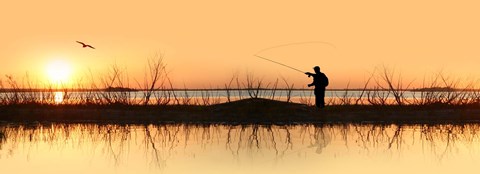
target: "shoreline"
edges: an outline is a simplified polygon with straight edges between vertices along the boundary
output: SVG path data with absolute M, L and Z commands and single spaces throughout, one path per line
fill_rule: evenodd
M 398 124 L 447 124 L 476 123 L 480 122 L 480 107 L 470 106 L 372 106 L 368 105 L 328 106 L 324 109 L 319 109 L 301 104 L 264 99 L 246 99 L 238 101 L 207 106 L 187 105 L 145 106 L 99 105 L 86 106 L 82 105 L 64 105 L 60 106 L 50 105 L 36 105 L 0 106 L 0 122 L 12 123 L 39 122 L 78 123 L 102 123 L 135 124 L 174 123 L 199 124 L 276 124 L 280 125 L 291 124 L 336 124 L 359 123 Z

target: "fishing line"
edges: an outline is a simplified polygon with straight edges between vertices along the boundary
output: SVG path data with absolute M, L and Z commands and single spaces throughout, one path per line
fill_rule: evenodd
M 279 65 L 289 68 L 298 72 L 305 73 L 305 72 L 298 69 L 282 63 L 257 55 L 268 50 L 283 47 L 295 45 L 310 44 L 323 44 L 328 45 L 336 49 L 336 46 L 328 42 L 318 41 L 307 41 L 305 42 L 298 42 L 283 44 L 270 47 L 263 49 L 259 51 L 255 54 L 253 55 L 255 56 L 262 59 L 266 60 Z
M 305 42 L 298 42 L 283 44 L 270 47 L 263 49 L 257 52 L 255 55 L 257 55 L 265 51 L 281 47 L 291 46 L 294 45 L 311 44 L 323 44 L 328 45 L 335 49 L 336 49 L 336 46 L 333 44 L 328 42 L 318 41 L 307 41 Z

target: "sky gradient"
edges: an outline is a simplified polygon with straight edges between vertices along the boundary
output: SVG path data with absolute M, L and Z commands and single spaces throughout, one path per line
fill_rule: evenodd
M 199 88 L 223 86 L 235 73 L 244 74 L 248 72 L 267 81 L 273 81 L 277 78 L 284 78 L 298 87 L 305 87 L 312 80 L 297 72 L 252 56 L 261 50 L 277 45 L 300 42 L 316 41 L 332 43 L 335 47 L 324 44 L 300 44 L 263 51 L 260 55 L 306 71 L 312 71 L 312 66 L 319 65 L 330 78 L 330 88 L 344 88 L 350 81 L 350 87 L 359 87 L 376 67 L 385 66 L 401 73 L 405 80 L 421 83 L 424 76 L 443 71 L 446 75 L 473 80 L 479 77 L 480 37 L 479 11 L 480 1 L 442 1 L 426 0 L 382 1 L 378 0 L 352 1 L 297 0 L 293 1 L 255 1 L 251 0 L 235 1 L 206 0 L 202 1 L 120 1 L 106 0 L 100 1 L 88 0 L 76 1 L 54 0 L 34 1 L 19 0 L 0 3 L 0 20 L 2 24 L 0 38 L 1 80 L 6 73 L 20 78 L 27 72 L 33 76 L 43 78 L 49 63 L 59 59 L 70 62 L 73 76 L 84 76 L 90 69 L 97 76 L 105 75 L 109 66 L 116 64 L 126 68 L 129 78 L 142 80 L 148 58 L 157 53 L 164 53 L 171 80 L 179 87 Z M 85 41 L 98 49 L 83 49 L 75 40 Z

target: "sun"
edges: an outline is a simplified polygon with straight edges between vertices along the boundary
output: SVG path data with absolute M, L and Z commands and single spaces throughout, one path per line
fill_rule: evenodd
M 46 67 L 46 70 L 48 78 L 52 83 L 65 83 L 69 80 L 71 72 L 71 67 L 69 63 L 65 61 L 61 60 L 54 60 L 56 61 L 49 62 Z

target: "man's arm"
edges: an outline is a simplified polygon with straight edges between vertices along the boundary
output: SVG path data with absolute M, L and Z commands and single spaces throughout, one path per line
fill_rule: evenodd
M 313 74 L 314 73 L 306 72 L 305 73 L 307 76 L 308 74 L 308 77 L 312 76 Z
M 306 76 L 307 74 L 309 78 L 310 77 L 314 75 L 314 74 L 309 72 L 305 72 Z M 314 86 L 314 85 L 313 81 L 312 83 L 307 85 L 309 87 Z

